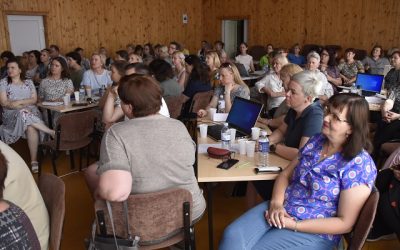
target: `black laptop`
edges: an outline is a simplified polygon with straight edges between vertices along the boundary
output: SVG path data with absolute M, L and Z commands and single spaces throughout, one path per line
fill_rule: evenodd
M 239 63 L 235 63 L 235 67 L 236 66 L 241 77 L 247 77 L 249 76 L 249 72 L 248 72 L 243 64 Z
M 251 135 L 251 129 L 255 124 L 263 106 L 262 104 L 257 102 L 239 97 L 236 97 L 229 113 L 226 121 L 229 125 L 229 128 L 236 128 L 236 137 L 243 137 Z M 221 141 L 221 130 L 224 124 L 215 125 L 209 126 L 207 132 L 210 137 L 217 141 Z
M 356 86 L 360 86 L 362 91 L 362 95 L 365 96 L 372 96 L 376 94 L 381 92 L 382 84 L 383 84 L 384 76 L 382 75 L 371 74 L 363 73 L 359 73 L 358 72 L 357 77 L 355 84 Z

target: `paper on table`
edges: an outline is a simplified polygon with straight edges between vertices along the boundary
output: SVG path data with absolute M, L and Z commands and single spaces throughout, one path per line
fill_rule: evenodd
M 62 102 L 42 102 L 42 105 L 47 106 L 59 106 L 65 104 Z
M 372 103 L 381 104 L 384 100 L 381 98 L 374 96 L 367 96 L 369 97 L 365 97 L 365 98 L 368 103 Z
M 215 113 L 213 116 L 213 121 L 226 121 L 227 117 L 228 117 L 228 113 Z

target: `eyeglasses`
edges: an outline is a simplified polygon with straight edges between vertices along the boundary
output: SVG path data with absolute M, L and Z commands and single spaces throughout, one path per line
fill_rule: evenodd
M 328 56 L 330 55 L 326 53 L 322 53 L 321 56 Z
M 324 116 L 328 116 L 330 115 L 333 121 L 338 122 L 343 122 L 350 123 L 347 120 L 343 119 L 342 119 L 337 115 L 339 114 L 336 114 L 330 111 L 330 110 L 327 106 L 324 110 Z
M 393 170 L 400 171 L 400 163 L 399 165 L 396 165 L 389 167 Z

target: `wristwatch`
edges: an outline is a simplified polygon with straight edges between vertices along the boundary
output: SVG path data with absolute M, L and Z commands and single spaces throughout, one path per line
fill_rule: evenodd
M 276 145 L 275 144 L 271 144 L 273 145 L 270 145 L 270 149 L 268 150 L 272 153 L 275 153 L 276 149 Z

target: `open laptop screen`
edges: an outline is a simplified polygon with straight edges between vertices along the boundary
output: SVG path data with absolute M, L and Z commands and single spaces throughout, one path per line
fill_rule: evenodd
M 384 77 L 383 75 L 378 75 L 362 73 L 358 73 L 355 85 L 357 86 L 361 86 L 361 89 L 364 91 L 379 93 L 381 92 L 382 85 Z
M 240 131 L 248 135 L 252 134 L 251 133 L 251 129 L 255 124 L 260 113 L 262 108 L 262 104 L 260 103 L 245 99 L 240 97 L 236 97 L 233 104 L 228 116 L 226 122 L 228 122 L 230 127 L 235 128 Z

